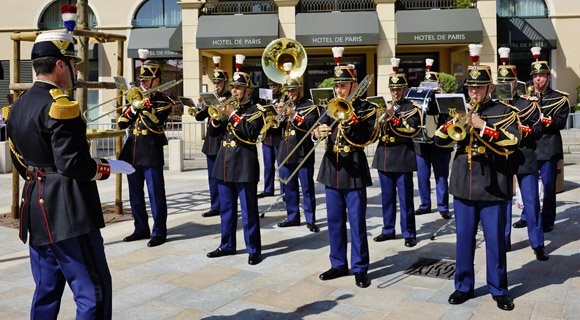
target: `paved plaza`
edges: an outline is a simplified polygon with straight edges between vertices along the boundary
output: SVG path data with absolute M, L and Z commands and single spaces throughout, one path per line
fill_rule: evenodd
M 432 234 L 446 223 L 437 212 L 417 217 L 417 247 L 405 248 L 397 221 L 397 239 L 379 243 L 372 241 L 372 237 L 379 234 L 382 226 L 380 191 L 376 170 L 372 170 L 373 186 L 368 189 L 367 225 L 371 262 L 369 272 L 372 283 L 368 289 L 357 288 L 353 275 L 325 282 L 318 279 L 318 275 L 330 267 L 324 186 L 316 184 L 317 218 L 321 231 L 315 234 L 308 231 L 302 218 L 302 226 L 282 229 L 275 226 L 285 218 L 284 203 L 279 203 L 260 220 L 264 262 L 254 266 L 248 265 L 240 219 L 238 224 L 237 255 L 213 259 L 206 258 L 206 253 L 217 248 L 220 242 L 220 217 L 202 218 L 201 213 L 209 209 L 209 194 L 204 160 L 187 163 L 188 170 L 180 173 L 165 172 L 169 212 L 168 225 L 168 242 L 160 247 L 148 248 L 146 240 L 125 243 L 121 240 L 133 231 L 132 220 L 112 224 L 102 229 L 108 262 L 113 278 L 113 319 L 426 319 L 580 319 L 580 154 L 565 154 L 565 191 L 558 195 L 557 219 L 554 231 L 545 235 L 546 249 L 551 258 L 546 262 L 537 261 L 529 245 L 526 229 L 513 229 L 512 252 L 508 252 L 508 269 L 509 289 L 515 300 L 515 310 L 499 311 L 487 290 L 485 278 L 485 243 L 480 229 L 475 259 L 476 282 L 475 297 L 462 305 L 447 304 L 448 297 L 454 290 L 453 280 L 405 274 L 405 270 L 420 258 L 455 260 L 455 226 L 451 224 L 442 229 L 434 240 L 430 240 Z M 27 319 L 34 289 L 28 258 L 28 244 L 22 244 L 15 229 L 0 227 L 0 319 Z M 11 174 L 0 174 L 0 213 L 10 212 Z M 66 287 L 59 319 L 75 319 L 75 306 L 71 291 Z M 114 178 L 98 183 L 102 202 L 114 205 Z M 260 210 L 265 210 L 276 198 L 259 199 Z M 128 199 L 127 182 L 123 180 L 123 197 Z M 415 181 L 415 208 L 420 204 Z M 522 211 L 514 207 L 514 222 Z M 257 190 L 262 191 L 264 185 L 261 181 Z

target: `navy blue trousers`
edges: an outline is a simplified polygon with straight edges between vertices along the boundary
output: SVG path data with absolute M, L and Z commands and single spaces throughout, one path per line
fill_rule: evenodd
M 315 222 L 315 209 L 316 205 L 315 194 L 315 188 L 313 176 L 314 174 L 314 164 L 305 165 L 299 169 L 297 174 L 292 179 L 286 183 L 284 187 L 287 216 L 288 221 L 300 222 L 299 199 L 300 201 L 299 186 L 299 181 L 302 188 L 304 211 L 305 218 L 307 223 Z M 288 164 L 280 168 L 280 177 L 286 179 L 294 172 L 297 166 L 296 164 Z
M 558 160 L 554 159 L 555 160 L 542 161 L 538 161 L 538 163 L 540 174 L 544 188 L 544 193 L 542 213 L 542 221 L 543 227 L 553 227 L 555 222 L 556 214 L 556 189 L 557 167 Z
M 220 209 L 219 199 L 218 182 L 219 180 L 211 176 L 215 162 L 217 156 L 206 156 L 206 159 L 208 171 L 208 177 L 210 196 L 211 210 L 217 210 L 219 213 Z
M 422 155 L 416 155 L 417 167 L 418 168 L 417 175 L 418 186 L 421 203 L 418 209 L 431 210 L 431 187 L 430 183 L 431 167 L 433 167 L 433 171 L 436 183 L 436 191 L 437 207 L 439 212 L 445 211 L 449 211 L 449 201 L 448 184 L 450 153 L 426 153 Z
M 353 273 L 358 272 L 367 272 L 369 265 L 369 253 L 366 229 L 366 219 L 367 197 L 366 188 L 342 190 L 326 187 L 325 190 L 326 196 L 327 214 L 328 230 L 330 241 L 330 260 L 332 268 L 343 270 L 348 270 L 347 249 L 347 227 L 346 229 L 347 217 L 350 226 L 351 244 L 351 269 Z
M 544 247 L 544 235 L 542 225 L 542 218 L 540 212 L 540 205 L 538 191 L 538 173 L 536 173 L 521 175 L 517 175 L 518 182 L 524 207 L 521 215 L 522 219 L 527 222 L 527 228 L 530 244 L 532 248 Z M 511 248 L 511 236 L 512 206 L 510 202 L 507 209 L 506 226 L 506 248 Z
M 163 166 L 144 167 L 142 166 L 134 166 L 135 172 L 127 176 L 129 188 L 129 193 L 131 206 L 134 219 L 135 233 L 142 234 L 150 234 L 153 236 L 166 237 L 167 233 L 167 228 L 166 224 L 167 218 L 167 208 L 163 170 Z M 154 222 L 152 231 L 151 233 L 148 223 L 148 217 L 146 209 L 144 190 L 144 182 L 146 182 Z
M 226 182 L 219 180 L 218 188 L 220 196 L 221 236 L 221 243 L 219 248 L 225 251 L 232 252 L 236 252 L 236 234 L 238 215 L 237 216 L 238 208 L 237 200 L 239 196 L 241 206 L 244 237 L 245 242 L 248 253 L 261 253 L 260 218 L 259 218 L 257 194 L 257 182 L 239 183 Z
M 474 267 L 474 257 L 476 245 L 476 236 L 479 222 L 481 221 L 485 241 L 486 255 L 486 269 L 488 289 L 492 296 L 508 295 L 508 287 L 505 242 L 504 234 L 508 201 L 473 201 L 454 197 L 454 208 L 456 224 L 456 256 L 455 289 L 459 291 L 473 293 L 475 280 Z
M 112 313 L 112 290 L 111 277 L 105 255 L 103 241 L 99 229 L 89 233 L 52 244 L 40 246 L 29 245 L 31 270 L 36 286 L 33 298 L 30 319 L 57 319 L 63 292 L 66 282 L 70 286 L 77 307 L 76 314 L 76 319 L 111 319 Z
M 412 172 L 386 172 L 378 171 L 378 174 L 381 187 L 383 222 L 382 233 L 386 235 L 395 235 L 396 211 L 396 191 L 398 190 L 400 205 L 400 227 L 404 238 L 416 238 L 416 229 L 413 198 L 413 181 Z
M 278 146 L 269 146 L 262 143 L 262 148 L 264 167 L 264 192 L 274 193 L 275 168 L 275 161 L 278 149 Z M 284 184 L 280 182 L 280 193 L 283 194 L 284 192 Z

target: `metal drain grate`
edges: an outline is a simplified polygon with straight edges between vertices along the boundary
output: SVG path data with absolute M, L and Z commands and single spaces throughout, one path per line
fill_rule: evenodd
M 455 261 L 451 260 L 441 260 L 426 258 L 421 258 L 414 263 L 403 273 L 410 275 L 422 276 L 426 277 L 448 279 L 453 279 L 454 274 L 455 270 Z

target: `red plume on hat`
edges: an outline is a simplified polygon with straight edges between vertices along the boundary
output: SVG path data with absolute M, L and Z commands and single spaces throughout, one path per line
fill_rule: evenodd
M 398 70 L 398 68 L 400 63 L 400 59 L 398 58 L 391 58 L 391 62 L 393 71 L 395 74 Z
M 215 68 L 219 68 L 219 67 L 221 60 L 221 56 L 214 56 L 212 57 L 214 65 Z
M 138 49 L 139 60 L 140 60 L 143 65 L 145 61 L 146 61 L 148 56 L 149 50 L 145 49 Z
M 74 5 L 64 5 L 60 7 L 61 11 L 61 14 L 64 25 L 67 31 L 72 33 L 74 30 L 76 26 L 77 16 L 77 7 Z
M 335 62 L 336 62 L 338 66 L 342 60 L 343 53 L 344 51 L 344 47 L 333 47 L 332 50 Z
M 469 44 L 469 50 L 471 62 L 472 62 L 474 66 L 476 65 L 479 60 L 480 54 L 481 54 L 482 46 L 481 44 Z
M 244 62 L 245 58 L 245 56 L 241 54 L 236 54 L 236 58 L 235 63 L 236 71 L 238 71 L 239 72 Z

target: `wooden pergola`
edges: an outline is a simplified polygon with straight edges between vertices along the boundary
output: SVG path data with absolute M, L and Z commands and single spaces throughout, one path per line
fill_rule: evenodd
M 88 81 L 88 60 L 89 52 L 88 43 L 100 43 L 117 42 L 117 57 L 116 76 L 123 76 L 124 62 L 124 44 L 127 36 L 92 31 L 88 29 L 88 8 L 86 0 L 78 0 L 77 4 L 78 12 L 78 26 L 71 34 L 77 38 L 78 54 L 84 60 L 78 67 L 78 81 L 76 81 L 75 88 L 66 94 L 73 96 L 73 90 L 76 90 L 76 97 L 81 109 L 81 113 L 87 110 L 87 89 L 117 89 L 115 82 L 95 82 Z M 10 37 L 13 42 L 13 60 L 11 66 L 14 78 L 9 87 L 13 92 L 13 101 L 32 86 L 32 83 L 21 83 L 21 71 L 20 67 L 21 53 L 21 41 L 34 42 L 41 31 L 20 33 L 15 31 Z M 87 139 L 98 139 L 114 137 L 116 142 L 116 155 L 118 159 L 122 146 L 122 138 L 125 134 L 125 130 L 120 130 L 117 125 L 116 130 L 88 130 Z M 10 215 L 15 219 L 19 219 L 19 174 L 13 166 L 12 206 Z M 122 214 L 122 174 L 116 174 L 116 189 L 115 214 Z M 123 102 L 122 91 L 117 90 L 117 105 L 121 106 Z M 117 117 L 121 114 L 121 109 L 117 109 Z M 58 30 L 50 30 L 53 32 Z

